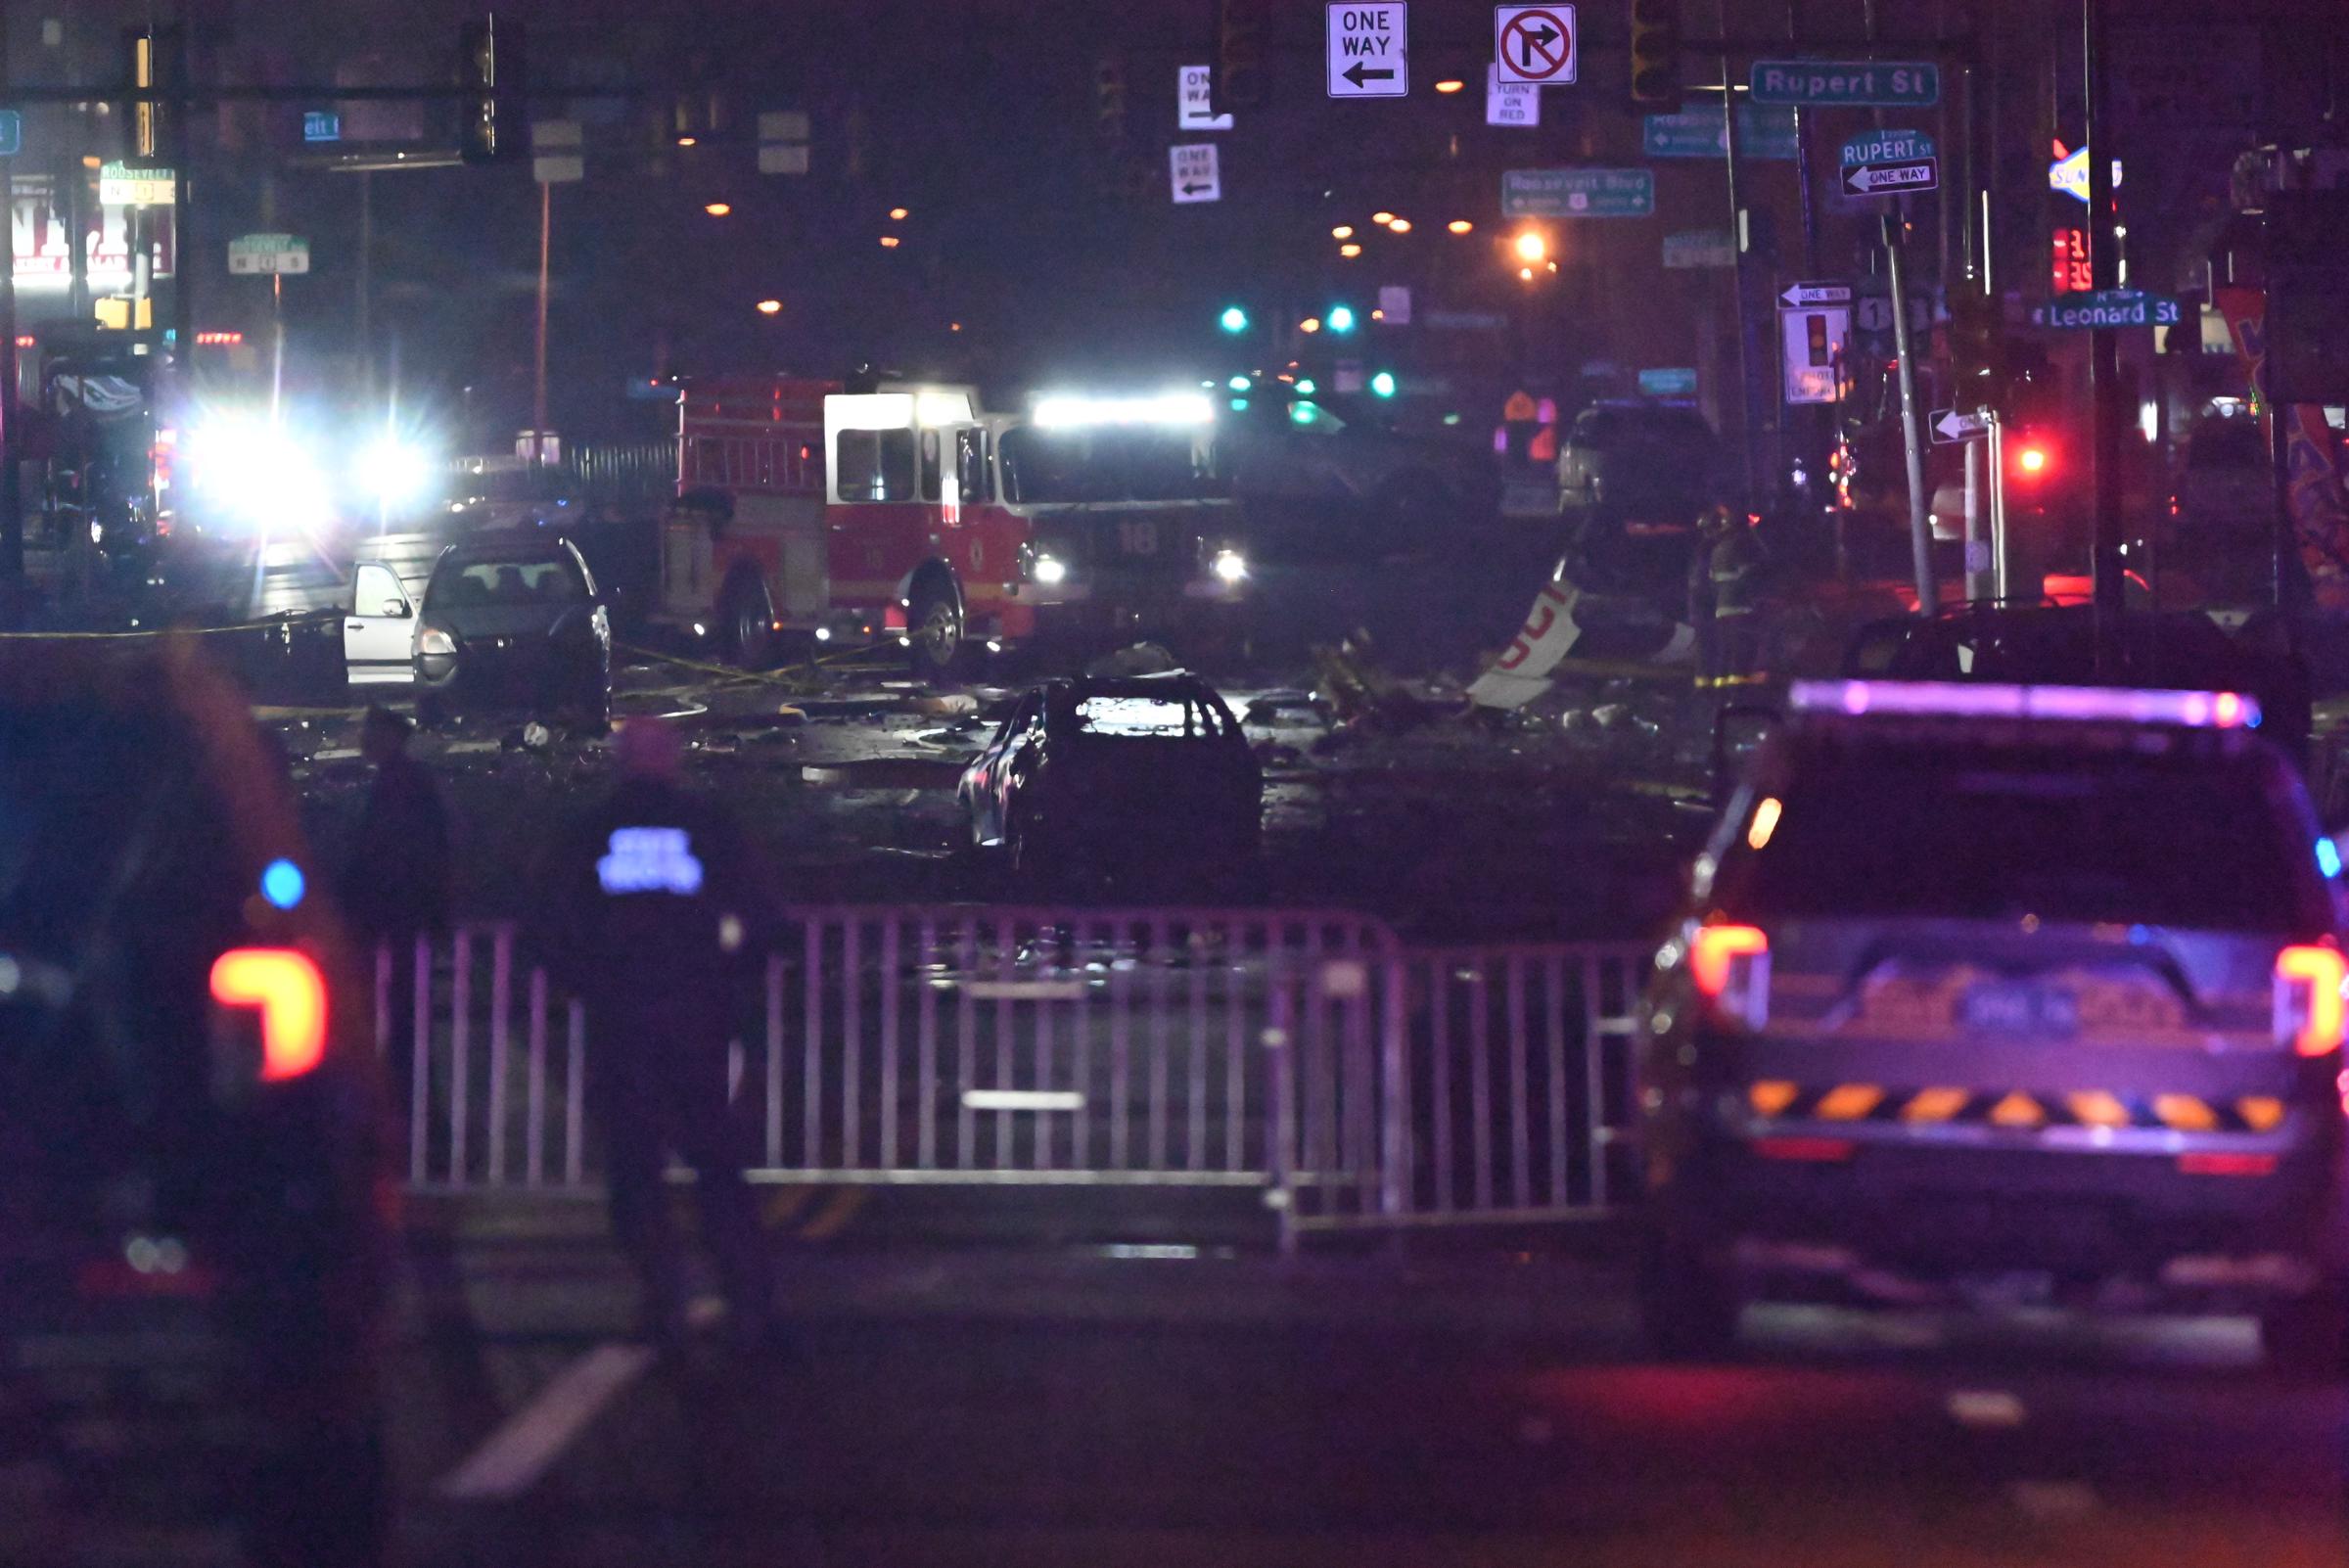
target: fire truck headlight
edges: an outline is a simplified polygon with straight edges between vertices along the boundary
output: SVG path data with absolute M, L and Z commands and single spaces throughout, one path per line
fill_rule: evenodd
M 1065 563 L 1050 555 L 1039 555 L 1035 560 L 1032 574 L 1034 580 L 1039 584 L 1048 586 L 1060 584 L 1066 580 L 1068 570 Z
M 369 496 L 388 508 L 403 508 L 421 499 L 430 486 L 434 465 L 429 455 L 417 445 L 388 436 L 373 443 L 360 456 L 359 475 Z
M 264 532 L 324 523 L 332 509 L 331 494 L 324 474 L 308 451 L 287 431 L 258 418 L 226 418 L 201 429 L 191 443 L 198 488 L 226 514 Z
M 1237 584 L 1248 577 L 1248 567 L 1245 557 L 1237 550 L 1226 548 L 1217 552 L 1212 561 L 1212 571 L 1219 579 L 1227 584 Z

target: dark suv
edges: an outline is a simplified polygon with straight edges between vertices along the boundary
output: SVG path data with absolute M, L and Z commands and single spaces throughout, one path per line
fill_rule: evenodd
M 2257 1314 L 2273 1360 L 2293 1371 L 2338 1373 L 2349 1324 L 2349 1178 L 2343 1144 L 2344 958 L 2339 860 L 2287 760 L 2258 737 L 2258 703 L 2239 693 L 1854 681 L 1794 684 L 1789 721 L 1766 746 L 1697 863 L 1684 924 L 1663 950 L 1642 1020 L 1644 1136 L 1653 1211 L 1642 1296 L 1651 1330 L 1667 1350 L 1726 1341 L 1746 1299 L 1784 1294 L 1911 1302 L 1947 1297 L 2135 1310 L 2173 1305 Z
M 374 1376 L 384 1245 L 374 1060 L 363 1031 L 367 1013 L 299 833 L 284 768 L 191 637 L 132 657 L 20 647 L 0 664 L 0 1455 L 56 1477 L 41 1505 L 0 1517 L 0 1559 L 74 1561 L 64 1542 L 99 1554 L 111 1532 L 234 1532 L 256 1564 L 370 1564 L 380 1559 L 384 1497 Z

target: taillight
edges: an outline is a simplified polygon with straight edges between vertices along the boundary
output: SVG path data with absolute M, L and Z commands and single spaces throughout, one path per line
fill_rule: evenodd
M 418 651 L 423 654 L 442 657 L 454 655 L 456 651 L 456 644 L 452 634 L 441 627 L 428 626 L 421 631 L 418 642 Z
M 1695 927 L 1689 939 L 1687 959 L 1691 981 L 1715 1015 L 1756 1029 L 1766 1022 L 1770 981 L 1768 937 L 1761 929 L 1749 925 L 1722 924 Z
M 210 971 L 210 991 L 214 1001 L 224 1006 L 254 1008 L 260 1013 L 262 1052 L 260 1076 L 264 1082 L 285 1081 L 310 1072 L 323 1059 L 327 1031 L 327 992 L 320 970 L 308 956 L 294 949 L 251 947 L 228 950 L 216 959 Z
M 2349 958 L 2332 946 L 2297 945 L 2282 948 L 2276 960 L 2274 972 L 2274 1018 L 2278 1042 L 2288 1040 L 2299 1055 L 2319 1058 L 2339 1049 L 2343 1042 L 2345 1015 L 2343 985 L 2349 978 Z

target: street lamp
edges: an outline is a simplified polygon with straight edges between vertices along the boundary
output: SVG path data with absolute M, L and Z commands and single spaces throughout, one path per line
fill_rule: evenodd
M 1345 241 L 1353 238 L 1356 231 L 1354 226 L 1350 224 L 1341 224 L 1332 228 L 1331 233 L 1332 237 L 1340 241 Z
M 1235 335 L 1245 332 L 1249 325 L 1249 316 L 1243 308 L 1235 304 L 1224 308 L 1218 319 L 1222 332 Z
M 1352 258 L 1359 256 L 1363 248 L 1358 243 L 1348 243 L 1340 247 L 1340 256 L 1347 258 Z
M 1388 227 L 1391 233 L 1398 235 L 1405 234 L 1411 231 L 1413 225 L 1405 218 L 1398 216 L 1389 221 Z
M 909 209 L 902 207 L 898 207 L 890 209 L 888 216 L 894 221 L 901 221 L 909 217 Z
M 706 205 L 704 209 L 707 214 L 715 217 L 722 217 L 730 214 L 732 209 L 731 205 L 723 202 L 713 202 Z
M 1447 225 L 1448 231 L 1455 235 L 1463 235 L 1471 232 L 1474 226 L 1471 220 L 1457 218 L 1450 221 Z
M 1307 334 L 1312 334 L 1319 332 L 1323 324 L 1319 318 L 1309 317 L 1302 320 L 1299 324 L 1299 330 Z
M 1372 213 L 1372 221 L 1381 226 L 1390 225 L 1395 219 L 1395 215 L 1392 211 L 1381 210 Z
M 892 249 L 898 248 L 900 243 L 899 237 L 893 235 L 885 235 L 880 237 L 880 243 L 883 248 Z
M 1529 229 L 1519 233 L 1514 240 L 1514 247 L 1517 256 L 1526 263 L 1536 263 L 1544 260 L 1547 254 L 1546 240 L 1539 230 Z
M 1434 90 L 1440 94 L 1452 94 L 1463 90 L 1465 84 L 1463 80 L 1455 78 L 1445 78 L 1434 83 Z
M 1340 303 L 1332 306 L 1326 313 L 1326 324 L 1333 333 L 1340 334 L 1352 333 L 1357 323 L 1357 317 L 1351 306 Z
M 782 308 L 781 300 L 774 299 L 766 299 L 758 301 L 756 308 L 760 313 L 770 316 L 779 313 Z

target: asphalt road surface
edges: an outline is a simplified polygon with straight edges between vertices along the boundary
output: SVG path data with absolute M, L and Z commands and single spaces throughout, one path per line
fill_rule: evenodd
M 828 1250 L 794 1255 L 805 1365 L 761 1368 L 714 1346 L 666 1363 L 627 1340 L 628 1284 L 601 1251 L 502 1246 L 457 1258 L 403 1348 L 394 1386 L 406 1560 L 417 1564 L 1174 1563 L 2336 1564 L 2349 1558 L 2342 1523 L 2344 1395 L 2288 1388 L 2262 1371 L 2247 1323 L 1893 1317 L 1789 1307 L 1751 1314 L 1744 1353 L 1730 1364 L 1663 1367 L 1641 1359 L 1620 1268 L 1608 1262 L 1506 1255 L 1314 1257 L 1286 1268 L 1262 1253 L 1101 1248 L 1050 1252 L 854 1250 L 852 1222 Z
M 1461 1248 L 1279 1260 L 1249 1246 L 941 1247 L 860 1237 L 855 1212 L 816 1194 L 785 1216 L 798 1360 L 751 1360 L 717 1335 L 668 1359 L 628 1338 L 633 1288 L 592 1234 L 425 1244 L 413 1256 L 388 1397 L 398 1496 L 399 1564 L 427 1568 L 800 1564 L 1241 1565 L 1532 1564 L 1715 1565 L 2336 1565 L 2343 1561 L 2344 1392 L 2289 1387 L 2261 1369 L 2250 1325 L 2226 1319 L 2087 1323 L 2052 1314 L 1956 1317 L 1769 1307 L 1749 1314 L 1740 1353 L 1720 1364 L 1664 1366 L 1642 1359 L 1621 1266 L 1605 1257 Z M 83 1536 L 84 1562 L 223 1561 L 217 1537 L 185 1531 Z M 0 1468 L 0 1558 L 40 1562 L 40 1478 Z

